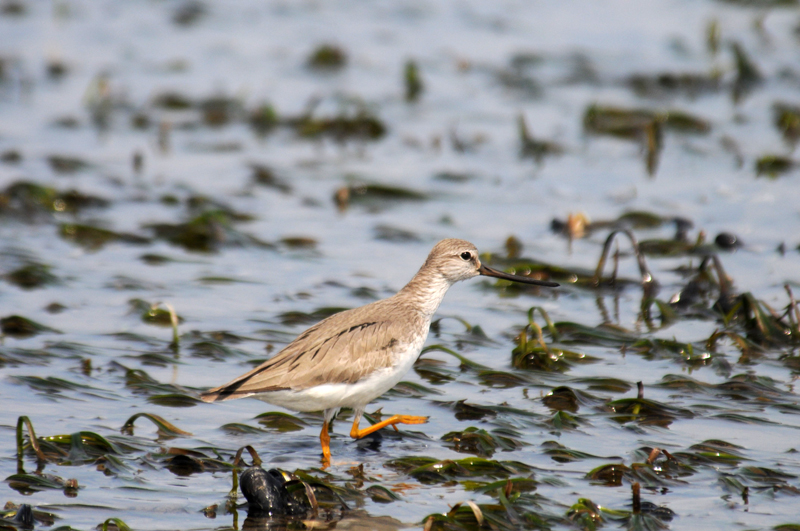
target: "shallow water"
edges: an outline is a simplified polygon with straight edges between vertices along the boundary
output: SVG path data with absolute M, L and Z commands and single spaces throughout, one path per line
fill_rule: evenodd
M 273 409 L 255 399 L 189 407 L 159 406 L 157 395 L 174 392 L 185 398 L 237 376 L 278 349 L 314 321 L 293 324 L 282 314 L 361 305 L 401 289 L 439 238 L 464 237 L 498 260 L 506 256 L 506 238 L 520 240 L 523 256 L 572 270 L 593 271 L 610 228 L 571 240 L 551 230 L 551 221 L 579 212 L 598 222 L 635 210 L 691 220 L 688 240 L 732 232 L 745 244 L 733 252 L 714 248 L 736 288 L 782 313 L 789 301 L 784 284 L 797 287 L 800 191 L 796 170 L 758 175 L 756 161 L 767 154 L 797 159 L 792 144 L 774 123 L 774 103 L 799 106 L 797 7 L 746 7 L 734 2 L 666 2 L 410 2 L 404 3 L 322 2 L 17 2 L 25 12 L 0 15 L 0 239 L 0 318 L 18 314 L 56 330 L 25 337 L 5 336 L 0 351 L 0 471 L 5 478 L 17 472 L 15 429 L 18 416 L 29 416 L 39 437 L 87 431 L 134 446 L 117 456 L 120 469 L 99 471 L 96 457 L 71 464 L 50 460 L 42 472 L 78 480 L 77 498 L 53 488 L 30 493 L 7 488 L 5 500 L 56 513 L 57 524 L 86 529 L 116 516 L 135 529 L 241 527 L 246 511 L 225 511 L 231 471 L 172 473 L 163 454 L 169 447 L 195 450 L 230 463 L 237 448 L 254 445 L 268 468 L 309 470 L 319 466 L 319 418 L 301 414 L 307 425 L 296 431 L 233 433 L 220 427 L 231 422 L 261 429 L 254 416 Z M 405 379 L 428 388 L 415 394 L 392 392 L 367 408 L 431 416 L 429 423 L 370 441 L 350 441 L 347 417 L 334 424 L 331 476 L 310 472 L 336 486 L 356 489 L 346 498 L 365 527 L 422 526 L 425 518 L 466 500 L 497 505 L 497 495 L 476 493 L 463 476 L 431 483 L 386 463 L 411 456 L 462 459 L 441 437 L 468 427 L 512 430 L 521 447 L 490 456 L 533 467 L 510 476 L 535 478 L 537 499 L 515 501 L 515 511 L 540 513 L 547 523 L 529 527 L 569 528 L 568 509 L 582 497 L 609 509 L 630 510 L 632 481 L 643 484 L 643 498 L 676 513 L 667 527 L 701 529 L 764 528 L 797 523 L 798 434 L 795 341 L 774 342 L 747 356 L 728 338 L 704 361 L 663 349 L 652 353 L 602 339 L 562 345 L 598 360 L 559 371 L 512 369 L 511 352 L 531 306 L 543 307 L 555 322 L 617 325 L 637 337 L 692 343 L 698 351 L 716 329 L 744 335 L 740 325 L 712 312 L 713 292 L 702 315 L 683 314 L 663 328 L 655 306 L 653 330 L 641 319 L 642 290 L 627 241 L 620 242 L 619 277 L 635 281 L 619 289 L 590 289 L 561 278 L 560 289 L 513 292 L 478 279 L 453 287 L 439 311 L 440 327 L 429 339 L 509 377 L 461 368 L 455 357 L 433 351 Z M 690 113 L 711 125 L 705 134 L 684 134 L 663 126 L 655 170 L 648 174 L 645 141 L 588 132 L 583 119 L 590 105 Z M 311 108 L 314 119 L 368 112 L 387 127 L 380 139 L 304 139 L 290 123 Z M 586 478 L 588 472 L 607 463 L 643 463 L 642 447 L 662 447 L 695 468 L 688 474 L 627 475 L 615 486 Z M 210 252 L 188 249 L 161 237 L 152 224 L 180 224 L 219 207 L 253 219 L 218 223 Z M 8 187 L 20 181 L 96 196 L 109 202 L 72 213 L 50 200 L 33 216 L 30 204 L 16 209 Z M 700 266 L 700 253 L 646 257 L 665 303 L 689 281 L 675 270 Z M 615 421 L 607 402 L 636 396 L 636 381 L 643 381 L 645 398 L 690 412 L 660 423 L 639 414 Z M 631 89 L 631 76 L 689 73 L 716 80 L 714 89 L 669 88 L 644 96 Z M 559 385 L 592 395 L 574 414 L 580 424 L 559 428 L 542 397 Z M 178 352 L 170 348 L 172 330 L 144 322 L 132 299 L 171 304 L 182 319 Z M 680 454 L 709 439 L 739 445 L 740 460 L 700 462 Z M 348 56 L 344 68 L 321 72 L 307 67 L 309 54 L 324 42 L 339 46 Z M 8 274 L 31 262 L 47 265 L 56 281 L 28 290 L 9 280 Z M 520 156 L 519 114 L 536 140 L 558 143 L 562 151 L 537 160 Z M 741 46 L 762 76 L 737 98 L 733 42 Z M 158 415 L 191 435 L 167 439 L 144 419 L 137 419 L 133 436 L 119 434 L 127 419 L 140 411 Z M 145 242 L 76 240 L 75 222 L 144 238 Z M 403 67 L 411 58 L 418 65 L 424 89 L 417 102 L 404 101 Z M 247 115 L 269 102 L 283 123 L 260 135 L 247 122 Z M 461 399 L 474 406 L 515 408 L 466 419 L 453 410 Z M 362 491 L 371 485 L 383 485 L 400 495 L 397 501 L 378 504 Z M 673 224 L 634 231 L 638 239 L 673 238 Z M 545 440 L 593 456 L 554 460 Z M 214 97 L 227 97 L 221 125 L 200 104 Z M 157 100 L 168 92 L 190 100 L 187 110 L 165 109 Z M 252 164 L 270 167 L 278 184 L 254 181 Z M 338 208 L 333 196 L 346 185 L 355 187 L 348 207 Z M 361 197 L 359 183 L 403 188 Z M 618 378 L 628 385 L 613 391 L 590 378 Z M 711 23 L 720 30 L 716 53 L 706 43 Z M 151 385 L 138 385 L 126 369 L 146 371 Z M 480 328 L 490 340 L 475 339 L 459 320 Z M 53 155 L 78 159 L 71 169 L 52 161 Z M 350 468 L 361 464 L 368 479 L 359 485 Z M 698 384 L 674 384 L 668 375 L 693 378 Z M 28 473 L 37 468 L 30 451 L 23 462 Z M 498 526 L 518 527 L 508 512 Z M 142 154 L 142 170 L 132 167 L 134 152 Z M 750 466 L 784 473 L 758 476 Z M 201 510 L 219 503 L 215 520 Z

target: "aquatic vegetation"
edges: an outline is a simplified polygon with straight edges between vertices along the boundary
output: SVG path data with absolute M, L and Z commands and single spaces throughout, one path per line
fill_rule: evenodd
M 243 105 L 236 99 L 223 96 L 213 96 L 197 102 L 197 106 L 202 115 L 205 124 L 214 127 L 218 127 L 239 119 L 244 112 Z
M 404 69 L 405 95 L 406 102 L 416 102 L 424 91 L 424 84 L 422 81 L 418 66 L 416 62 L 412 60 L 406 62 Z
M 653 229 L 674 224 L 676 231 L 675 241 L 684 239 L 686 231 L 693 226 L 692 221 L 684 218 L 676 217 L 665 217 L 649 211 L 629 211 L 612 220 L 601 220 L 591 221 L 585 220 L 581 227 L 580 235 L 577 235 L 575 230 L 570 228 L 572 224 L 569 220 L 555 219 L 551 222 L 551 228 L 554 232 L 561 233 L 574 238 L 585 237 L 589 236 L 596 232 L 616 229 L 621 230 L 638 230 Z
M 285 194 L 291 193 L 292 187 L 284 180 L 278 177 L 270 167 L 263 165 L 254 163 L 250 165 L 252 172 L 252 178 L 253 182 L 259 185 L 273 188 Z
M 7 186 L 0 194 L 0 215 L 28 221 L 35 221 L 40 218 L 62 212 L 76 214 L 86 209 L 108 207 L 109 201 L 101 198 L 81 193 L 75 190 L 70 190 L 63 192 L 53 188 L 26 181 L 17 181 Z
M 542 161 L 544 157 L 554 155 L 559 155 L 563 153 L 563 148 L 555 142 L 539 140 L 535 139 L 529 131 L 524 115 L 519 115 L 518 120 L 518 128 L 520 143 L 520 158 L 533 158 L 537 163 Z
M 35 289 L 58 283 L 59 279 L 50 272 L 52 266 L 36 262 L 30 262 L 5 274 L 4 279 L 8 282 L 24 289 Z
M 74 243 L 91 251 L 95 251 L 100 249 L 109 243 L 114 242 L 119 242 L 143 245 L 151 241 L 147 238 L 132 234 L 116 232 L 105 228 L 95 226 L 76 223 L 65 223 L 60 225 L 59 230 L 59 236 L 66 240 Z
M 0 329 L 3 335 L 21 338 L 30 337 L 42 333 L 59 333 L 59 331 L 22 316 L 16 315 L 10 315 L 0 319 Z
M 270 248 L 271 244 L 235 229 L 233 223 L 241 221 L 238 217 L 224 210 L 208 210 L 183 223 L 173 224 L 166 223 L 150 224 L 145 227 L 152 231 L 155 238 L 164 240 L 190 251 L 203 252 L 207 253 L 216 252 L 223 246 L 253 246 L 265 248 Z
M 787 157 L 779 155 L 764 155 L 757 159 L 755 166 L 756 174 L 760 176 L 764 175 L 771 178 L 775 178 L 782 174 L 787 173 L 795 167 L 796 163 L 791 159 Z
M 351 205 L 362 205 L 370 209 L 377 209 L 388 203 L 407 201 L 415 202 L 428 200 L 429 196 L 422 192 L 411 189 L 374 183 L 358 183 L 340 188 L 334 194 L 334 201 L 339 209 L 344 211 Z
M 256 131 L 256 133 L 263 136 L 271 132 L 279 125 L 280 121 L 279 117 L 274 107 L 268 103 L 264 103 L 249 112 L 248 122 L 252 128 Z
M 722 80 L 720 75 L 716 73 L 682 73 L 665 72 L 654 75 L 640 74 L 633 74 L 625 81 L 637 95 L 649 97 L 664 98 L 679 94 L 694 98 L 710 92 L 716 92 L 722 88 Z
M 349 308 L 337 307 L 323 307 L 308 313 L 304 312 L 294 311 L 282 313 L 277 316 L 281 324 L 293 326 L 296 325 L 307 325 L 315 323 L 332 315 L 348 309 Z
M 192 434 L 178 428 L 161 417 L 160 416 L 148 413 L 137 413 L 127 420 L 121 429 L 121 433 L 133 434 L 133 427 L 136 420 L 141 417 L 148 419 L 157 427 L 159 435 L 163 437 L 192 436 Z
M 711 126 L 708 121 L 679 110 L 655 111 L 644 109 L 629 109 L 604 106 L 593 104 L 585 111 L 583 122 L 584 130 L 588 133 L 596 135 L 608 135 L 623 139 L 633 140 L 641 143 L 645 154 L 646 167 L 649 174 L 653 175 L 656 171 L 663 146 L 663 130 L 684 134 L 708 134 L 711 130 Z
M 307 60 L 307 64 L 310 68 L 320 70 L 337 70 L 343 68 L 347 62 L 347 55 L 343 49 L 335 45 L 329 44 L 322 44 L 313 51 Z
M 64 174 L 72 174 L 86 169 L 90 167 L 90 164 L 80 158 L 62 155 L 52 155 L 47 157 L 47 160 L 52 170 L 57 173 Z
M 295 130 L 299 137 L 309 139 L 329 138 L 335 141 L 343 143 L 349 140 L 374 141 L 380 139 L 386 134 L 387 126 L 378 118 L 365 109 L 360 109 L 352 114 L 341 114 L 335 117 L 315 118 L 309 115 L 289 121 L 288 124 Z
M 297 431 L 303 430 L 308 424 L 300 418 L 290 414 L 277 411 L 279 412 L 268 412 L 260 414 L 255 417 L 259 424 L 270 430 L 276 431 L 281 433 Z
M 518 439 L 519 435 L 509 430 L 493 430 L 491 433 L 483 429 L 479 429 L 474 427 L 470 427 L 460 432 L 451 432 L 442 436 L 442 440 L 447 442 L 456 451 L 460 453 L 468 453 L 473 454 L 479 457 L 490 457 L 497 451 L 512 451 L 526 444 Z

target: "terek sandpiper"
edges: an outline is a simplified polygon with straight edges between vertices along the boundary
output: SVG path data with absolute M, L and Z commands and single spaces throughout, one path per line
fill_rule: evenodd
M 350 436 L 358 439 L 387 426 L 425 423 L 427 416 L 394 415 L 365 429 L 359 429 L 359 422 L 367 404 L 396 385 L 411 368 L 419 356 L 428 335 L 431 320 L 448 289 L 456 282 L 481 275 L 541 286 L 556 287 L 558 283 L 504 273 L 481 264 L 476 247 L 467 241 L 456 239 L 445 239 L 435 245 L 421 268 L 408 284 L 394 296 L 330 316 L 305 331 L 275 356 L 248 372 L 226 384 L 203 393 L 201 398 L 207 402 L 253 397 L 291 410 L 303 412 L 324 410 L 324 420 L 320 438 L 323 455 L 323 467 L 331 464 L 329 425 L 342 406 L 354 409 L 354 419 Z

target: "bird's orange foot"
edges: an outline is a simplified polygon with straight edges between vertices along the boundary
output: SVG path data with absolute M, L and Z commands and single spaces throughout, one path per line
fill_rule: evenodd
M 350 435 L 352 438 L 357 439 L 361 438 L 387 426 L 391 426 L 397 429 L 395 424 L 419 424 L 426 423 L 429 417 L 420 416 L 398 415 L 393 415 L 393 416 L 362 430 L 358 428 L 357 422 L 354 422 Z
M 404 424 L 422 424 L 427 422 L 429 417 L 423 416 L 396 415 L 395 417 L 399 417 L 397 423 Z
M 322 430 L 320 435 L 320 439 L 322 450 L 323 456 L 321 462 L 323 470 L 324 469 L 330 466 L 331 457 L 330 446 L 330 437 L 328 431 L 328 423 L 324 422 Z

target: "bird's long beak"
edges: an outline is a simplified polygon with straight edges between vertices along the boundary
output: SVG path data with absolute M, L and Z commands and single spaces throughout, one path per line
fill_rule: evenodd
M 481 264 L 478 270 L 480 275 L 488 276 L 521 283 L 551 287 L 557 287 L 560 285 L 555 282 L 535 279 L 530 277 L 514 275 L 502 272 Z

